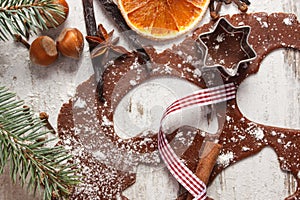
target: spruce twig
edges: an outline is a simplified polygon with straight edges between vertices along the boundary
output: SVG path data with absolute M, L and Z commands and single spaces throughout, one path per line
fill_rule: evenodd
M 47 24 L 48 21 L 51 25 L 56 25 L 58 24 L 51 13 L 55 13 L 60 16 L 64 17 L 63 9 L 61 9 L 61 5 L 53 4 L 53 0 L 0 0 L 0 40 L 5 41 L 11 39 L 16 33 L 26 38 L 33 33 L 37 34 L 38 30 L 44 30 L 48 29 Z
M 44 189 L 43 199 L 48 200 L 52 198 L 60 198 L 62 199 L 68 195 L 72 186 L 78 183 L 78 178 L 80 177 L 75 176 L 75 172 L 67 162 L 71 157 L 62 146 L 48 147 L 44 146 L 52 139 L 45 139 L 47 134 L 51 131 L 45 129 L 45 122 L 38 117 L 35 117 L 29 108 L 21 101 L 16 100 L 15 95 L 2 86 L 0 90 L 0 173 L 3 173 L 4 166 L 9 163 L 10 167 L 10 175 L 14 183 L 18 178 L 22 185 L 27 184 L 27 188 L 33 191 L 34 195 L 39 189 Z

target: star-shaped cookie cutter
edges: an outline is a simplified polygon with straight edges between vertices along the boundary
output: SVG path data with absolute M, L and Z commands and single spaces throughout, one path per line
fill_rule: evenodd
M 251 26 L 242 26 L 236 27 L 231 24 L 224 18 L 220 18 L 216 23 L 212 31 L 200 34 L 197 40 L 198 45 L 204 56 L 204 66 L 201 68 L 204 70 L 211 68 L 217 68 L 223 70 L 227 75 L 232 76 L 236 76 L 239 68 L 241 64 L 246 63 L 256 58 L 256 53 L 248 42 L 248 38 L 251 30 Z

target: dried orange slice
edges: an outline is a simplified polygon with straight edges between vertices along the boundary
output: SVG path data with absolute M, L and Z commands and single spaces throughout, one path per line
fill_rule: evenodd
M 149 38 L 156 39 L 169 39 L 174 38 L 187 32 L 193 29 L 199 22 L 202 18 L 209 4 L 210 0 L 118 0 L 118 5 L 121 12 L 127 23 L 133 30 L 142 35 Z

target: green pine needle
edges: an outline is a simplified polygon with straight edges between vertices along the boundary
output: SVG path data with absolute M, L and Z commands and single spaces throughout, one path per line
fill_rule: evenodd
M 3 87 L 0 87 L 0 169 L 0 173 L 2 173 L 6 164 L 10 164 L 10 175 L 13 181 L 20 180 L 22 186 L 27 184 L 27 188 L 31 190 L 34 194 L 38 191 L 42 189 L 44 190 L 43 200 L 49 200 L 54 197 L 62 198 L 67 197 L 72 186 L 79 183 L 78 181 L 79 177 L 75 176 L 75 172 L 72 168 L 67 162 L 71 157 L 64 148 L 60 146 L 50 147 L 46 147 L 45 144 L 52 140 L 48 139 L 45 139 L 49 131 L 45 129 L 45 123 L 34 115 L 28 107 L 24 105 L 23 101 L 16 100 L 15 95 Z
M 46 23 L 48 23 L 55 27 L 59 23 L 54 19 L 53 14 L 64 17 L 64 13 L 61 5 L 57 4 L 53 4 L 53 0 L 0 0 L 0 40 L 4 41 L 8 40 L 14 36 L 15 34 L 20 35 L 26 38 L 33 33 L 37 34 L 38 30 L 44 30 L 48 29 Z

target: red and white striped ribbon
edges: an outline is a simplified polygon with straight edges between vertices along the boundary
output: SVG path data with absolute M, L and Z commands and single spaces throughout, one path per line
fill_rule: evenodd
M 183 186 L 194 196 L 194 200 L 204 200 L 207 198 L 206 191 L 206 185 L 188 168 L 184 164 L 175 153 L 167 141 L 166 136 L 162 129 L 166 117 L 176 112 L 185 108 L 189 108 L 193 106 L 202 106 L 214 104 L 226 101 L 235 98 L 236 91 L 236 87 L 233 83 L 229 83 L 224 85 L 211 88 L 204 89 L 180 99 L 172 103 L 165 111 L 162 118 L 161 123 L 160 130 L 158 136 L 158 148 L 161 156 L 168 168 L 172 175 L 176 178 L 179 183 Z

